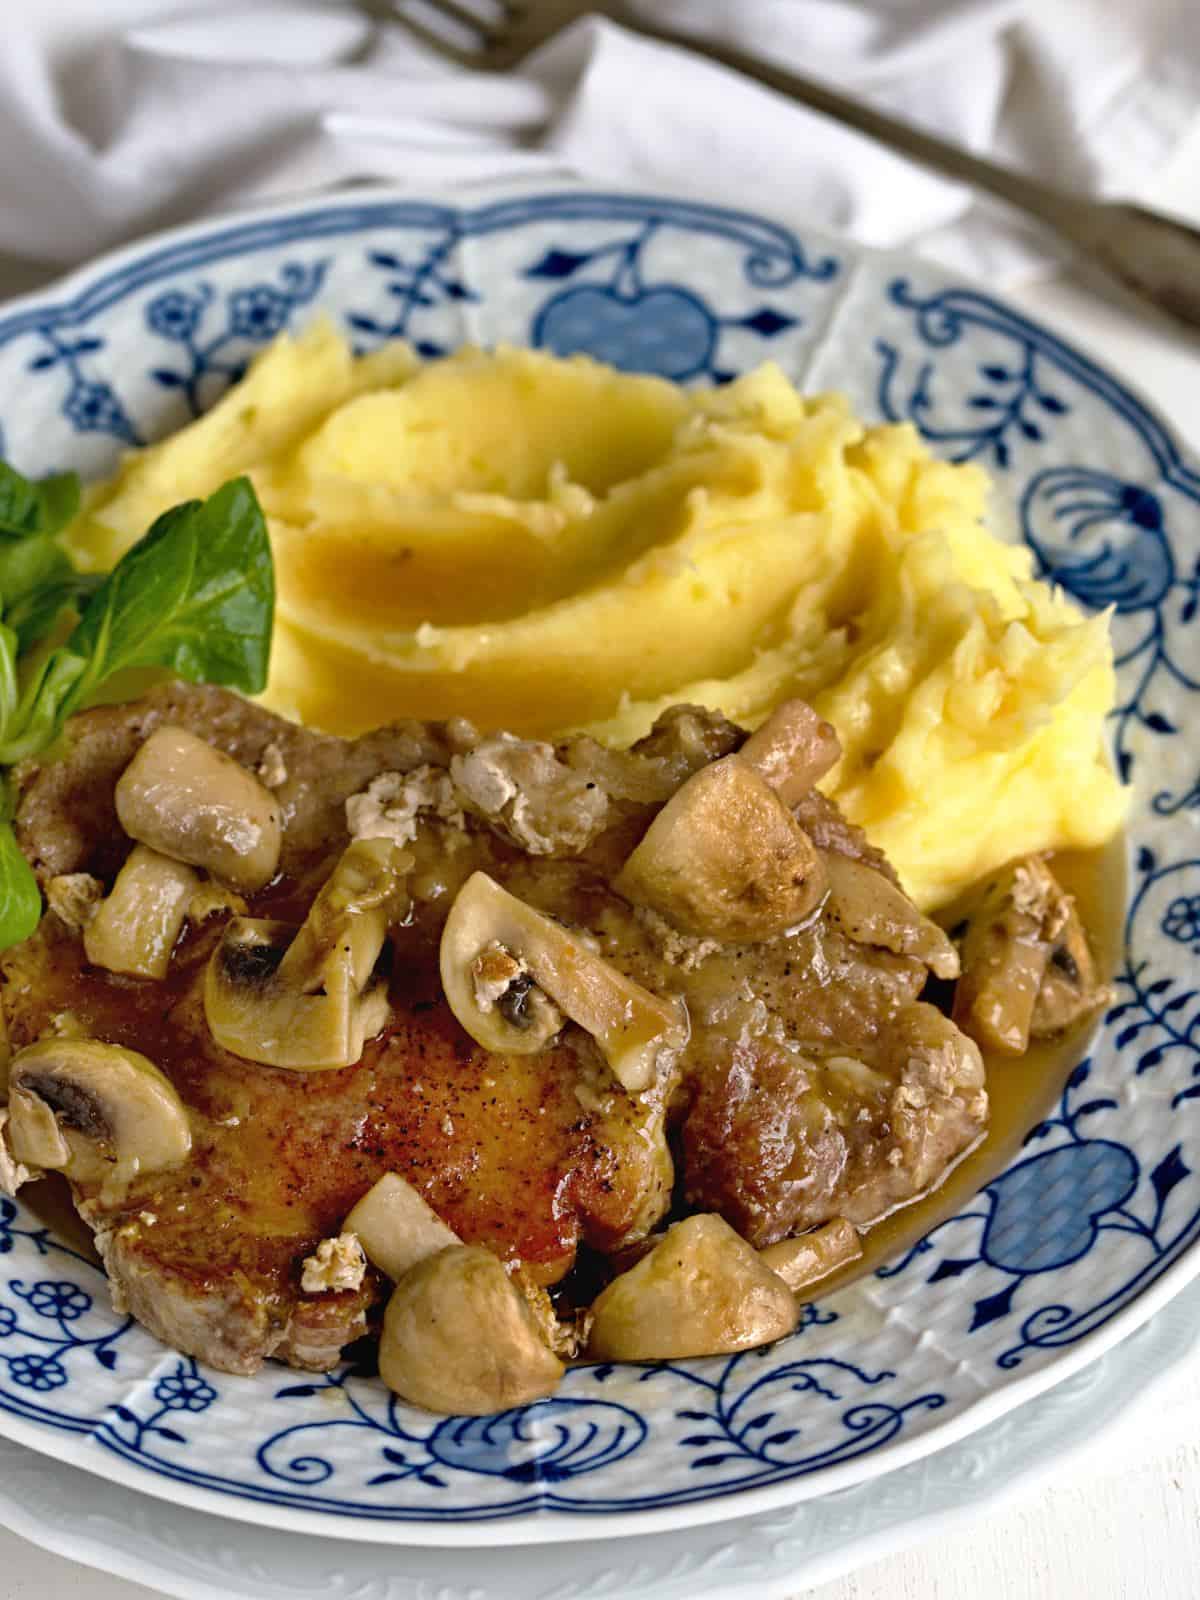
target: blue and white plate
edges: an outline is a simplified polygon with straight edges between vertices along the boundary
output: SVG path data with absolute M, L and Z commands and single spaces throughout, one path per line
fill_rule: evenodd
M 272 1365 L 253 1380 L 218 1375 L 165 1348 L 110 1310 L 102 1275 L 15 1201 L 0 1205 L 0 1432 L 110 1479 L 205 1510 L 299 1531 L 398 1543 L 516 1543 L 639 1532 L 738 1515 L 824 1493 L 910 1462 L 989 1422 L 1101 1354 L 1200 1272 L 1200 1007 L 1193 976 L 1200 947 L 1200 748 L 1186 733 L 1200 707 L 1200 479 L 1166 426 L 1120 379 L 1000 301 L 915 260 L 875 255 L 753 214 L 647 195 L 559 187 L 439 203 L 369 192 L 182 231 L 130 249 L 0 314 L 0 450 L 24 470 L 110 471 L 120 450 L 158 437 L 209 404 L 274 334 L 327 311 L 366 349 L 400 334 L 432 357 L 466 340 L 529 343 L 686 380 L 719 381 L 770 356 L 808 387 L 842 389 L 865 416 L 912 420 L 947 458 L 983 462 L 1043 571 L 1090 609 L 1113 607 L 1121 686 L 1110 728 L 1115 762 L 1138 794 L 1130 829 L 1130 889 L 1117 1000 L 1054 1108 L 1003 1173 L 903 1257 L 807 1309 L 795 1336 L 762 1352 L 665 1366 L 575 1368 L 555 1398 L 493 1419 L 437 1419 L 407 1408 L 353 1368 L 313 1379 Z

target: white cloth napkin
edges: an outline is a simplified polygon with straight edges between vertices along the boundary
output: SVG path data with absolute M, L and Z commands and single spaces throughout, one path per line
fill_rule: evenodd
M 298 0 L 172 5 L 166 0 L 145 24 L 110 34 L 59 74 L 16 16 L 8 20 L 0 63 L 0 251 L 57 264 L 75 262 L 150 228 L 228 208 L 372 177 L 424 190 L 533 172 L 659 186 L 837 227 L 875 245 L 913 244 L 957 268 L 1011 281 L 1045 266 L 1055 249 L 1035 228 L 830 121 L 687 52 L 665 48 L 598 17 L 583 17 L 509 76 L 470 74 L 436 59 L 395 22 L 374 23 L 352 4 Z M 1078 189 L 1138 196 L 1200 113 L 1200 29 L 1189 0 L 823 0 L 639 0 L 657 20 L 792 64 L 960 141 Z

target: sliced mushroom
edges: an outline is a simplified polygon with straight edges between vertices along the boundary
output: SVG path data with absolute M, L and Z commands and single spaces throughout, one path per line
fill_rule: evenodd
M 862 1249 L 859 1235 L 853 1224 L 843 1218 L 837 1218 L 810 1232 L 778 1242 L 759 1251 L 761 1261 L 781 1277 L 794 1294 L 806 1288 L 861 1257 Z
M 395 1282 L 419 1262 L 460 1241 L 457 1235 L 445 1225 L 416 1189 L 397 1174 L 390 1172 L 383 1175 L 350 1211 L 343 1224 L 343 1231 L 356 1236 L 371 1263 Z
M 41 1167 L 27 1165 L 16 1158 L 11 1149 L 11 1138 L 9 1130 L 10 1114 L 8 1106 L 4 1105 L 0 1109 L 0 1192 L 13 1197 L 25 1183 L 37 1180 L 45 1175 Z
M 841 746 L 832 724 L 826 721 L 803 699 L 794 698 L 780 704 L 741 747 L 738 753 L 775 790 L 786 805 L 792 806 L 819 781 L 841 758 Z
M 48 1170 L 64 1170 L 71 1161 L 71 1148 L 58 1124 L 55 1110 L 46 1100 L 19 1087 L 14 1089 L 10 1085 L 8 1139 L 15 1158 L 33 1168 Z
M 411 859 L 388 839 L 357 840 L 346 849 L 300 929 L 271 920 L 234 917 L 228 924 L 207 968 L 204 999 L 206 1020 L 216 1042 L 227 1050 L 261 1064 L 297 1070 L 328 1070 L 349 1066 L 359 1059 L 365 1042 L 384 1026 L 388 1013 L 386 984 L 373 973 L 391 920 L 407 913 L 403 874 Z
M 556 1390 L 565 1367 L 542 1340 L 528 1304 L 497 1258 L 481 1247 L 454 1245 L 412 1267 L 396 1287 L 387 1306 L 379 1354 L 380 1373 L 387 1386 L 410 1403 L 444 1414 L 488 1415 L 543 1398 Z
M 1034 855 L 1011 864 L 989 882 L 969 915 L 962 943 L 962 974 L 955 993 L 954 1021 L 983 1047 L 1005 1055 L 1021 1055 L 1032 1038 L 1059 1032 L 1105 1001 L 1108 991 L 1097 983 L 1093 958 L 1071 897 L 1065 894 L 1043 859 Z
M 848 937 L 855 942 L 885 949 L 923 961 L 938 978 L 951 979 L 958 977 L 960 966 L 959 953 L 945 932 L 928 917 L 923 916 L 907 895 L 880 873 L 863 862 L 834 852 L 821 852 L 830 889 L 827 910 Z
M 1051 1037 L 1066 1030 L 1111 1000 L 1113 990 L 1099 982 L 1095 963 L 1083 925 L 1073 900 L 1067 896 L 1066 921 L 1053 941 L 1031 1020 L 1031 1036 L 1035 1038 Z
M 720 1216 L 700 1213 L 673 1225 L 654 1249 L 608 1285 L 594 1302 L 589 1354 L 599 1360 L 665 1360 L 736 1352 L 770 1342 L 792 1331 L 798 1314 L 791 1289 Z
M 357 1062 L 366 1041 L 382 1028 L 389 1012 L 383 984 L 369 985 L 360 996 L 343 987 L 339 994 L 307 994 L 279 981 L 279 970 L 297 931 L 292 925 L 265 919 L 233 918 L 228 924 L 207 968 L 204 999 L 206 1019 L 213 1037 L 222 1048 L 261 1064 L 296 1070 L 332 1070 Z
M 404 875 L 413 857 L 386 838 L 356 839 L 344 850 L 329 878 L 319 891 L 300 930 L 280 965 L 280 981 L 310 993 L 319 986 L 332 995 L 346 989 L 360 994 L 374 968 L 391 922 L 403 920 L 409 909 Z
M 654 1083 L 661 1053 L 683 1047 L 689 1030 L 683 1002 L 654 995 L 588 948 L 580 937 L 509 893 L 485 873 L 475 872 L 459 891 L 443 931 L 439 955 L 443 988 L 456 1018 L 478 1044 L 498 1053 L 531 1054 L 544 1046 L 551 1014 L 532 992 L 530 983 L 563 1014 L 591 1034 L 619 1082 L 630 1092 L 642 1092 Z M 497 950 L 515 962 L 514 981 L 523 986 L 515 999 L 508 990 L 493 1000 L 480 981 L 496 966 Z
M 249 770 L 182 727 L 167 726 L 156 729 L 134 757 L 115 786 L 116 809 L 121 825 L 130 837 L 174 859 L 204 869 L 236 890 L 249 893 L 262 888 L 277 871 L 281 842 L 280 804 Z
M 778 795 L 756 770 L 735 754 L 711 763 L 690 777 L 661 809 L 614 882 L 618 891 L 633 902 L 653 907 L 684 933 L 730 941 L 762 941 L 800 924 L 818 908 L 826 889 L 825 871 L 812 843 Z
M 134 848 L 117 877 L 110 895 L 101 902 L 83 932 L 84 951 L 90 963 L 114 972 L 160 980 L 167 976 L 175 944 L 200 881 L 193 869 L 140 843 Z
M 11 1062 L 7 1141 L 13 1158 L 27 1166 L 61 1171 L 74 1181 L 106 1180 L 107 1186 L 123 1186 L 139 1173 L 171 1168 L 185 1159 L 192 1146 L 187 1114 L 170 1081 L 148 1058 L 124 1047 L 81 1038 L 45 1039 L 18 1052 Z

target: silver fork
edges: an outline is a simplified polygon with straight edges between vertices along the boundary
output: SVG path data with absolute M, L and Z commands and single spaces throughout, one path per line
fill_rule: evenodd
M 499 11 L 487 19 L 459 0 L 421 0 L 421 5 L 447 21 L 464 40 L 457 46 L 406 9 L 389 14 L 432 48 L 464 67 L 495 72 L 508 71 L 574 20 L 589 12 L 607 17 L 644 36 L 708 58 L 847 125 L 949 177 L 984 190 L 1039 219 L 1142 298 L 1191 327 L 1200 327 L 1200 230 L 1168 216 L 1134 204 L 1095 200 L 1078 196 L 971 153 L 905 121 L 879 111 L 826 86 L 732 48 L 652 24 L 618 4 L 572 0 L 493 0 Z

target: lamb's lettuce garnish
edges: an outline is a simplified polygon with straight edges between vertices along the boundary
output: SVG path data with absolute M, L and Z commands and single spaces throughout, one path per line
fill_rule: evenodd
M 42 913 L 42 896 L 36 880 L 18 845 L 10 823 L 6 822 L 0 828 L 0 933 L 4 949 L 30 936 L 36 929 Z
M 8 767 L 51 746 L 70 714 L 96 701 L 116 674 L 131 668 L 158 667 L 193 681 L 215 683 L 253 694 L 264 689 L 267 679 L 274 608 L 274 570 L 266 524 L 251 484 L 244 477 L 229 482 L 204 501 L 189 501 L 163 514 L 106 577 L 78 574 L 56 538 L 79 504 L 79 484 L 73 473 L 31 482 L 0 462 L 0 766 Z M 12 794 L 6 782 L 0 812 L 0 949 L 16 944 L 33 933 L 41 914 L 41 894 L 11 830 Z M 78 622 L 61 645 L 35 649 L 71 605 L 80 612 Z
M 57 534 L 71 521 L 79 507 L 81 491 L 79 477 L 73 472 L 57 474 L 38 480 L 29 480 L 0 460 L 0 533 L 20 536 Z
M 79 624 L 63 649 L 84 659 L 87 665 L 67 708 L 75 709 L 115 672 L 133 667 L 162 666 L 187 679 L 257 692 L 266 686 L 274 603 L 274 568 L 265 522 L 250 480 L 241 477 L 223 486 L 204 502 L 191 501 L 166 512 L 124 556 L 86 606 Z

